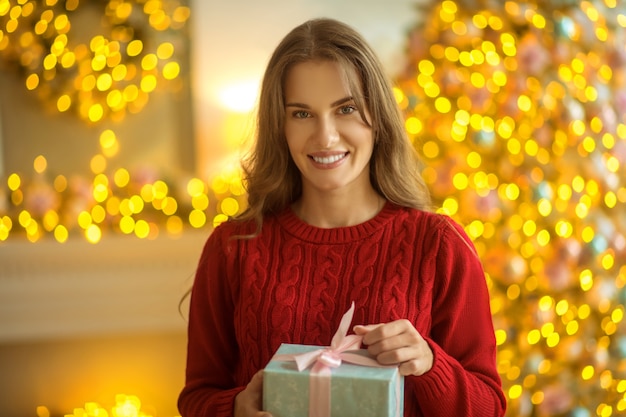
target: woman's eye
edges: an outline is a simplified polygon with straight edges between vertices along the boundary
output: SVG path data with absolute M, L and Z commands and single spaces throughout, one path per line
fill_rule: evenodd
M 340 108 L 340 113 L 345 115 L 350 114 L 356 111 L 357 110 L 355 106 L 351 105 L 347 105 L 349 106 L 344 106 Z
M 309 113 L 305 111 L 299 110 L 301 111 L 297 111 L 293 112 L 293 116 L 296 118 L 305 118 L 309 117 Z

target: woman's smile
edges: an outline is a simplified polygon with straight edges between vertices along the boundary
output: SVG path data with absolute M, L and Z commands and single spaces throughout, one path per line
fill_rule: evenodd
M 350 152 L 341 152 L 343 153 L 327 154 L 313 154 L 309 155 L 310 159 L 317 165 L 321 168 L 326 169 L 334 168 L 340 165 L 348 156 Z

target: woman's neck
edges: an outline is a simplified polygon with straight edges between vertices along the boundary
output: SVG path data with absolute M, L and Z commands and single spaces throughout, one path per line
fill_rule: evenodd
M 302 197 L 292 205 L 292 209 L 299 218 L 310 225 L 322 228 L 331 228 L 352 226 L 366 222 L 376 216 L 383 208 L 386 200 L 372 189 L 355 198 L 353 195 L 348 196 L 344 193 L 326 193 L 322 196 L 304 192 Z

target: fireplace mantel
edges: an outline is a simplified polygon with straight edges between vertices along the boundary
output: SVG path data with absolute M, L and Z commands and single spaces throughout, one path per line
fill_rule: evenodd
M 34 243 L 23 241 L 0 244 L 0 343 L 143 331 L 170 331 L 176 329 L 185 330 L 186 322 L 178 307 L 180 299 L 192 283 L 195 269 L 203 244 L 210 232 L 204 230 L 186 232 L 178 238 L 162 236 L 154 240 L 144 240 L 131 236 L 116 235 L 106 236 L 96 245 L 77 238 L 62 244 L 51 240 Z

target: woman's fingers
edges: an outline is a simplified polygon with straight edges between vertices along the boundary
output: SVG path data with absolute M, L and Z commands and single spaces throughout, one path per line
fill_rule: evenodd
M 363 342 L 368 348 L 368 352 L 377 358 L 378 362 L 385 365 L 391 365 L 398 364 L 401 375 L 421 375 L 432 368 L 434 357 L 429 345 L 408 320 L 399 320 L 389 323 L 364 326 L 355 326 L 354 330 L 356 334 L 363 336 Z
M 244 390 L 237 395 L 235 399 L 235 411 L 234 413 L 235 417 L 272 417 L 268 412 L 261 411 L 262 407 L 263 372 L 262 370 L 261 370 L 256 373 Z

